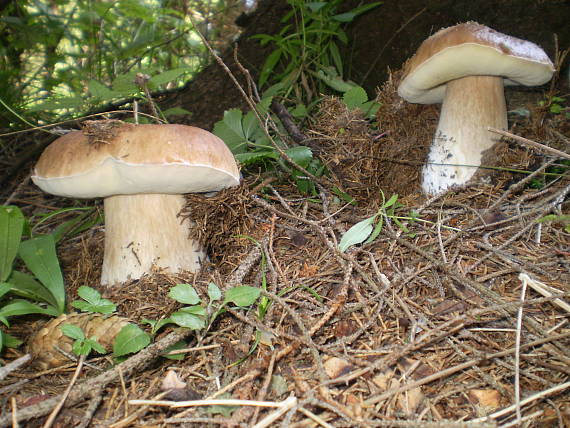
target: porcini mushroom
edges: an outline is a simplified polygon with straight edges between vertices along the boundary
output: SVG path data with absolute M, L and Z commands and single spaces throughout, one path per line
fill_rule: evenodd
M 405 65 L 403 78 L 397 93 L 408 102 L 427 104 L 442 102 L 441 112 L 438 126 L 423 173 L 422 188 L 428 194 L 438 194 L 452 186 L 466 184 L 480 166 L 483 154 L 497 143 L 499 138 L 488 131 L 488 127 L 507 129 L 507 116 L 503 85 L 521 84 L 527 86 L 541 85 L 549 81 L 554 71 L 554 66 L 544 51 L 536 44 L 506 35 L 474 22 L 467 22 L 441 30 L 424 41 L 415 54 Z
M 234 157 L 221 139 L 206 131 L 195 127 L 180 125 L 133 125 L 122 123 L 96 138 L 81 131 L 70 132 L 51 143 L 41 156 L 32 175 L 33 182 L 43 190 L 54 195 L 77 198 L 104 198 L 104 206 L 106 234 L 101 283 L 110 286 L 140 277 L 155 265 L 170 272 L 197 271 L 206 255 L 198 243 L 189 237 L 189 223 L 177 216 L 185 204 L 183 193 L 216 191 L 239 184 L 240 176 Z

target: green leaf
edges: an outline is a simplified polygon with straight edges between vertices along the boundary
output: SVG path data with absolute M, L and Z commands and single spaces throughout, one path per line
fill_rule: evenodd
M 225 296 L 224 302 L 230 302 L 236 304 L 237 306 L 244 307 L 251 306 L 257 299 L 260 295 L 260 289 L 255 287 L 247 286 L 237 286 L 230 289 L 226 291 Z
M 207 314 L 206 309 L 201 306 L 197 305 L 193 305 L 195 306 L 189 306 L 181 308 L 180 311 L 191 314 L 205 317 Z
M 205 320 L 201 317 L 197 315 L 186 312 L 181 310 L 173 313 L 170 317 L 173 322 L 181 327 L 189 328 L 193 330 L 199 330 L 205 328 Z
M 107 101 L 121 96 L 121 93 L 116 91 L 111 90 L 101 83 L 93 79 L 88 82 L 88 91 L 92 96 L 100 101 Z
M 113 347 L 113 356 L 118 357 L 137 352 L 144 348 L 149 344 L 151 340 L 150 336 L 134 324 L 127 324 L 120 331 L 115 340 Z
M 86 339 L 85 342 L 95 351 L 100 354 L 105 354 L 108 352 L 98 341 L 98 337 L 97 339 L 94 335 L 93 337 Z
M 20 209 L 15 206 L 0 206 L 0 282 L 4 282 L 10 275 L 15 257 L 16 257 L 22 234 L 24 223 L 24 217 Z
M 57 110 L 64 109 L 77 110 L 81 110 L 84 104 L 84 100 L 79 96 L 74 96 L 70 97 L 64 97 L 49 99 L 41 103 L 29 106 L 28 111 L 32 112 Z
M 8 304 L 0 308 L 0 316 L 7 318 L 13 316 L 33 314 L 41 314 L 55 316 L 61 315 L 56 308 L 52 306 L 48 306 L 44 308 L 29 302 L 26 300 L 17 299 L 12 301 Z
M 366 240 L 373 230 L 373 224 L 377 216 L 378 215 L 374 215 L 353 225 L 343 236 L 339 244 L 339 250 L 342 252 L 346 251 L 350 246 L 361 243 Z
M 221 291 L 218 286 L 215 283 L 211 282 L 208 285 L 208 290 L 207 290 L 210 301 L 216 301 L 221 299 L 222 295 Z
M 96 312 L 104 314 L 112 314 L 116 309 L 116 305 L 107 299 L 103 299 L 98 291 L 88 286 L 82 286 L 77 289 L 78 295 L 85 301 L 73 301 L 71 306 L 86 312 Z
M 317 12 L 327 5 L 327 2 L 309 2 L 305 5 L 313 12 Z
M 279 157 L 278 153 L 273 150 L 264 150 L 260 151 L 245 153 L 240 153 L 235 155 L 236 160 L 243 165 L 248 165 L 265 160 L 272 159 L 278 159 Z
M 334 15 L 331 19 L 344 23 L 352 22 L 357 16 L 371 9 L 376 7 L 383 2 L 375 2 L 370 4 L 365 5 L 355 8 L 348 12 L 340 14 Z
M 168 354 L 169 352 L 177 350 L 186 348 L 187 347 L 187 343 L 183 340 L 181 340 L 172 345 L 165 349 L 164 354 L 162 354 L 163 357 L 172 360 L 177 360 L 179 361 L 184 359 L 185 355 L 184 353 L 174 354 Z
M 44 302 L 57 307 L 57 303 L 54 297 L 47 288 L 37 281 L 30 275 L 19 271 L 13 271 L 8 280 L 8 284 L 11 288 L 12 293 L 25 298 L 41 302 Z
M 289 149 L 285 150 L 285 153 L 298 165 L 304 168 L 308 166 L 313 156 L 312 152 L 310 148 L 305 146 L 296 146 Z
M 0 283 L 0 298 L 10 291 L 11 289 L 11 288 L 10 284 L 4 283 Z
M 64 324 L 60 326 L 60 330 L 61 330 L 63 334 L 75 340 L 80 340 L 85 339 L 85 335 L 82 329 L 79 327 L 75 325 L 69 324 Z
M 194 305 L 198 304 L 201 300 L 200 298 L 192 286 L 188 284 L 178 284 L 170 289 L 168 296 L 181 303 L 185 304 Z
M 20 346 L 23 342 L 23 341 L 9 334 L 0 331 L 0 351 L 2 348 L 2 344 L 6 347 L 12 348 L 16 348 Z
M 54 239 L 52 235 L 42 235 L 20 243 L 19 253 L 20 257 L 24 260 L 25 264 L 36 277 L 50 292 L 56 300 L 58 309 L 63 313 L 65 305 L 65 294 L 64 283 L 56 252 Z
M 276 49 L 268 56 L 263 66 L 262 67 L 258 84 L 259 88 L 263 87 L 268 80 L 270 75 L 272 74 L 275 67 L 281 58 L 283 51 L 280 49 Z
M 157 75 L 151 77 L 148 84 L 159 86 L 171 82 L 175 80 L 182 75 L 191 71 L 191 69 L 187 67 L 178 68 L 165 71 Z
M 242 138 L 246 138 L 243 129 L 242 122 L 243 114 L 241 110 L 237 109 L 231 109 L 224 112 L 224 116 L 223 120 L 226 125 L 233 131 Z
M 361 107 L 364 103 L 368 101 L 368 96 L 363 88 L 358 86 L 352 88 L 345 92 L 343 96 L 343 100 L 347 107 L 351 110 Z

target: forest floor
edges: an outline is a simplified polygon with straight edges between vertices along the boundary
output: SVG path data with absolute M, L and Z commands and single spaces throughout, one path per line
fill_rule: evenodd
M 417 427 L 570 426 L 570 334 L 568 296 L 570 292 L 570 236 L 560 221 L 539 222 L 548 214 L 569 214 L 570 176 L 558 159 L 506 139 L 495 152 L 502 167 L 534 171 L 529 175 L 498 169 L 492 177 L 437 197 L 427 198 L 418 191 L 419 173 L 437 122 L 437 107 L 410 105 L 398 99 L 392 79 L 380 89 L 377 129 L 334 97 L 324 101 L 314 122 L 304 132 L 321 145 L 320 156 L 331 174 L 318 179 L 315 194 L 305 195 L 294 184 L 269 173 L 247 175 L 240 187 L 223 191 L 214 197 L 188 196 L 188 207 L 183 214 L 195 223 L 195 233 L 207 243 L 211 262 L 198 274 L 170 275 L 159 271 L 114 290 L 101 290 L 119 306 L 119 314 L 137 322 L 167 316 L 179 307 L 167 294 L 171 286 L 183 282 L 192 284 L 205 301 L 211 281 L 223 289 L 244 284 L 262 288 L 267 304 L 262 315 L 259 302 L 248 310 L 230 308 L 205 333 L 167 329 L 156 337 L 152 346 L 116 366 L 110 357 L 90 358 L 57 421 L 56 426 L 128 427 L 199 426 L 367 427 L 380 426 Z M 28 365 L 9 374 L 0 384 L 3 408 L 0 426 L 9 426 L 13 410 L 28 427 L 39 426 L 69 383 L 77 362 L 43 371 Z M 101 225 L 63 242 L 58 248 L 70 302 L 81 284 L 98 287 L 102 260 L 104 231 Z M 564 150 L 568 143 L 568 120 L 535 104 L 526 107 L 530 114 L 511 116 L 511 133 Z M 71 201 L 42 194 L 21 176 L 22 184 L 7 197 L 30 215 L 68 206 Z M 352 225 L 379 212 L 384 223 L 380 235 L 372 242 L 339 251 L 337 242 Z M 181 400 L 224 398 L 273 402 L 274 408 L 254 405 L 175 407 Z M 36 319 L 14 324 L 9 332 L 25 340 L 46 321 Z M 165 396 L 160 385 L 171 370 L 186 384 Z M 159 356 L 167 347 L 185 339 L 184 359 L 172 360 Z M 357 203 L 349 205 L 334 195 L 334 186 L 350 194 Z M 4 364 L 24 355 L 25 350 L 11 349 L 2 358 Z M 47 231 L 69 218 L 64 214 L 42 224 Z M 384 201 L 398 193 L 398 206 L 384 208 Z M 547 174 L 557 167 L 562 172 L 552 179 Z M 131 401 L 138 399 L 163 400 L 144 404 Z

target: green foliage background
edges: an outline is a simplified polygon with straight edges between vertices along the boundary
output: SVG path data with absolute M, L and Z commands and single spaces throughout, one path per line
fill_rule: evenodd
M 122 98 L 140 95 L 140 89 L 132 82 L 136 73 L 142 72 L 154 78 L 149 84 L 151 90 L 175 88 L 201 69 L 207 60 L 208 54 L 190 24 L 189 14 L 214 46 L 221 46 L 226 38 L 235 34 L 234 20 L 249 3 L 242 0 L 20 0 L 0 2 L 0 99 L 4 107 L 0 115 L 0 129 L 23 124 L 9 109 L 35 123 L 45 123 L 63 115 L 80 113 Z

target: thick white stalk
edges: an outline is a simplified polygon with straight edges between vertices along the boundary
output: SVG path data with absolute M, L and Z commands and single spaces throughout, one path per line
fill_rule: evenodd
M 139 278 L 144 274 L 150 272 L 153 265 L 170 272 L 189 271 L 196 272 L 206 256 L 198 243 L 189 237 L 189 223 L 178 216 L 185 203 L 183 195 L 141 194 L 139 195 L 120 195 L 108 197 L 104 201 L 105 223 L 105 249 L 101 283 L 108 286 Z
M 454 186 L 459 186 L 467 183 L 475 173 L 480 165 L 484 152 L 490 149 L 499 141 L 501 137 L 488 131 L 488 127 L 507 129 L 507 117 L 502 78 L 489 76 L 470 76 L 448 82 L 444 99 L 442 105 L 439 123 L 428 158 L 428 162 L 424 168 L 422 186 L 425 193 L 432 194 L 438 194 Z

